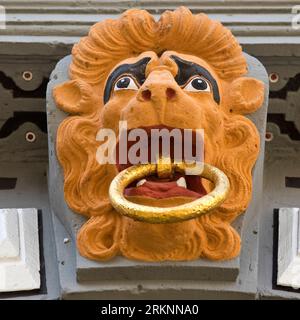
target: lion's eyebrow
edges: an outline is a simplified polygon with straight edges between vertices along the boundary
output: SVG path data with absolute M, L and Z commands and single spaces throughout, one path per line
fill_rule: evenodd
M 174 55 L 170 56 L 172 60 L 174 60 L 178 67 L 178 72 L 175 78 L 176 82 L 181 86 L 185 84 L 192 76 L 196 75 L 200 75 L 204 77 L 211 83 L 213 92 L 213 96 L 216 103 L 219 104 L 220 102 L 220 98 L 218 86 L 216 81 L 209 71 L 203 67 L 193 62 L 189 61 L 187 61 L 181 58 Z
M 106 104 L 110 98 L 112 89 L 115 82 L 122 74 L 128 74 L 133 75 L 137 82 L 141 85 L 142 85 L 145 80 L 145 73 L 146 67 L 149 62 L 151 59 L 150 57 L 146 57 L 132 64 L 123 64 L 117 67 L 109 76 L 106 82 L 103 99 L 104 99 L 104 104 Z

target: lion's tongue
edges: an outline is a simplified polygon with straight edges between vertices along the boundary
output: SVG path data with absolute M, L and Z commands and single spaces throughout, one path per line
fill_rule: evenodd
M 154 198 L 167 198 L 176 197 L 180 196 L 185 197 L 199 198 L 205 195 L 205 190 L 203 193 L 199 193 L 177 185 L 176 181 L 166 182 L 150 181 L 146 181 L 143 185 L 136 187 L 126 188 L 124 194 L 127 196 L 144 196 Z

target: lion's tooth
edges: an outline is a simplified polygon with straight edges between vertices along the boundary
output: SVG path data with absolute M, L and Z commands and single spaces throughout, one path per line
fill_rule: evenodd
M 180 177 L 182 178 L 179 178 L 176 182 L 178 186 L 182 187 L 187 188 L 187 186 L 186 181 L 184 177 Z
M 145 179 L 141 179 L 143 180 L 138 181 L 136 185 L 136 187 L 142 186 L 147 180 Z

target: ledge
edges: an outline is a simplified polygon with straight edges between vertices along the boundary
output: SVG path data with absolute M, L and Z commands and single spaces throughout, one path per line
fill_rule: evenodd
M 178 1 L 163 0 L 158 2 L 154 0 L 142 1 L 107 0 L 77 1 L 72 0 L 56 1 L 51 0 L 45 1 L 31 1 L 21 0 L 9 1 L 1 1 L 6 10 L 6 29 L 0 31 L 0 44 L 6 43 L 10 46 L 1 46 L 0 54 L 24 54 L 24 51 L 16 50 L 16 45 L 30 44 L 32 49 L 26 48 L 25 53 L 36 55 L 54 55 L 63 56 L 68 54 L 73 44 L 77 42 L 81 37 L 87 34 L 91 25 L 106 18 L 115 18 L 127 9 L 134 8 L 146 9 L 158 18 L 163 11 L 168 9 L 172 10 L 184 4 L 194 12 L 205 12 L 212 18 L 220 21 L 231 30 L 248 53 L 263 56 L 286 56 L 300 56 L 300 29 L 292 29 L 292 22 L 293 16 L 292 7 L 298 3 L 286 0 L 276 1 L 272 0 L 258 1 L 252 1 L 248 0 L 238 1 L 229 0 L 219 1 Z M 258 54 L 248 48 L 258 47 Z M 285 50 L 279 48 L 284 44 Z M 279 51 L 274 50 L 274 44 Z M 264 44 L 264 48 L 259 47 Z

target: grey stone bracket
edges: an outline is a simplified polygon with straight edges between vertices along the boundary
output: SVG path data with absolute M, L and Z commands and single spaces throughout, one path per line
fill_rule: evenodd
M 262 186 L 265 128 L 268 100 L 268 78 L 265 70 L 261 63 L 253 57 L 246 55 L 249 71 L 248 76 L 254 77 L 263 81 L 266 88 L 264 106 L 258 111 L 249 117 L 258 128 L 262 142 L 261 151 L 253 173 L 254 192 L 252 201 L 245 214 L 235 221 L 235 228 L 240 232 L 243 243 L 243 249 L 240 257 L 229 261 L 214 262 L 201 259 L 191 262 L 178 262 L 148 263 L 132 261 L 119 257 L 107 262 L 94 262 L 81 257 L 76 249 L 75 239 L 78 228 L 82 225 L 84 219 L 70 210 L 65 203 L 63 196 L 63 175 L 55 154 L 56 132 L 59 124 L 67 115 L 56 108 L 52 95 L 52 90 L 54 86 L 68 79 L 68 68 L 71 57 L 67 56 L 58 63 L 51 76 L 47 91 L 47 106 L 49 157 L 49 176 L 48 176 L 50 203 L 53 216 L 55 235 L 59 261 L 64 261 L 59 266 L 59 270 L 62 289 L 62 296 L 67 299 L 77 297 L 112 297 L 133 296 L 139 291 L 139 297 L 155 297 L 157 291 L 161 297 L 171 292 L 176 297 L 180 296 L 183 292 L 189 296 L 196 294 L 203 297 L 217 297 L 222 291 L 225 296 L 232 297 L 238 296 L 255 298 L 257 290 L 257 254 L 258 241 L 257 237 L 258 221 L 258 216 L 262 209 Z M 70 243 L 66 245 L 63 240 L 67 237 L 71 239 Z M 177 280 L 176 285 L 171 284 L 172 280 Z M 118 290 L 114 287 L 118 284 Z

